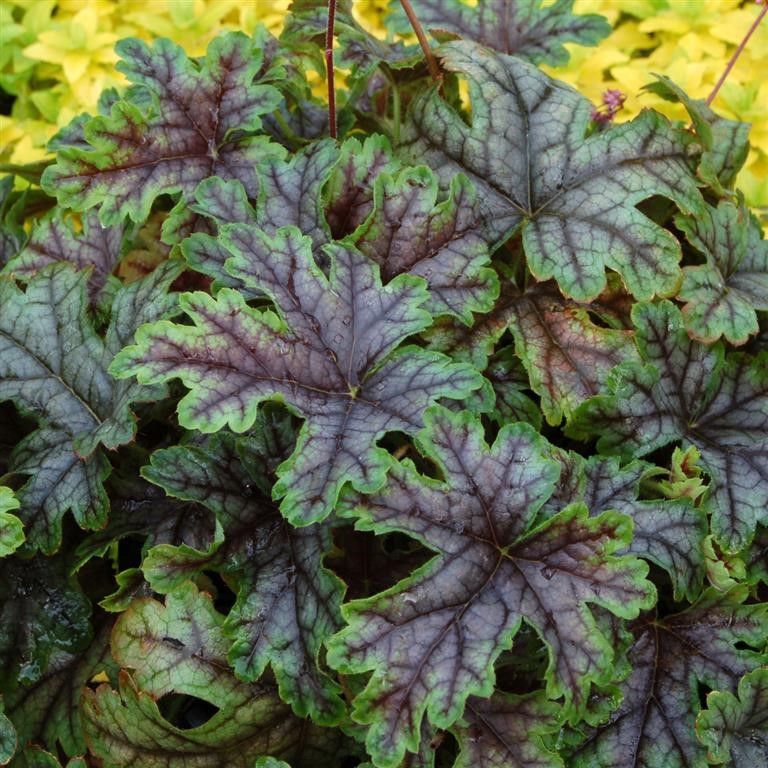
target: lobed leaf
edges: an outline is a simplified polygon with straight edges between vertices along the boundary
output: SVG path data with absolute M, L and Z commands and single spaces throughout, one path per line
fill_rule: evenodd
M 159 545 L 150 550 L 142 566 L 154 590 L 165 592 L 201 569 L 222 571 L 237 591 L 238 598 L 223 627 L 224 635 L 233 642 L 228 656 L 237 676 L 246 681 L 257 681 L 269 662 L 277 680 L 282 699 L 291 705 L 298 716 L 311 715 L 315 721 L 327 724 L 338 722 L 342 709 L 338 687 L 333 683 L 317 661 L 323 641 L 340 627 L 341 584 L 321 563 L 330 546 L 330 532 L 326 523 L 295 529 L 283 519 L 270 495 L 273 478 L 267 473 L 264 438 L 264 419 L 260 418 L 256 437 L 238 438 L 226 433 L 214 436 L 200 446 L 180 446 L 154 452 L 151 465 L 143 469 L 143 475 L 177 498 L 200 502 L 213 511 L 223 529 L 223 539 L 205 554 L 184 546 Z
M 681 441 L 683 446 L 693 445 L 701 452 L 701 464 L 711 478 L 708 504 L 712 511 L 712 532 L 727 552 L 738 552 L 750 543 L 757 523 L 765 520 L 768 501 L 768 371 L 765 355 L 752 358 L 739 353 L 725 357 L 721 346 L 708 347 L 688 338 L 680 311 L 668 301 L 658 305 L 640 304 L 632 312 L 638 349 L 644 364 L 628 363 L 617 367 L 609 384 L 610 394 L 593 397 L 576 411 L 572 431 L 574 435 L 599 434 L 598 446 L 601 451 L 627 456 L 643 456 L 669 443 Z
M 467 79 L 472 103 L 471 126 L 434 89 L 413 101 L 399 150 L 402 157 L 424 162 L 436 170 L 444 187 L 457 172 L 464 172 L 477 188 L 485 218 L 483 230 L 489 241 L 499 244 L 521 229 L 528 266 L 538 281 L 553 277 L 566 295 L 584 301 L 597 297 L 606 285 L 605 268 L 618 271 L 630 292 L 639 299 L 674 294 L 680 282 L 680 247 L 674 237 L 638 211 L 636 204 L 656 194 L 670 198 L 686 213 L 697 213 L 703 205 L 691 172 L 692 140 L 658 114 L 646 110 L 633 121 L 587 137 L 591 106 L 585 98 L 525 63 L 468 42 L 452 42 L 439 49 L 444 67 Z
M 419 308 L 428 297 L 422 281 L 403 274 L 382 287 L 378 269 L 361 254 L 348 247 L 328 246 L 332 264 L 329 278 L 314 263 L 309 238 L 288 227 L 273 238 L 248 225 L 227 226 L 223 235 L 233 256 L 227 263 L 227 271 L 268 294 L 281 314 L 249 307 L 239 293 L 223 288 L 215 299 L 203 293 L 185 294 L 180 303 L 195 324 L 189 327 L 163 322 L 140 329 L 137 345 L 120 352 L 111 369 L 119 377 L 137 375 L 141 383 L 155 383 L 179 376 L 190 390 L 179 405 L 179 422 L 186 427 L 212 433 L 226 425 L 240 433 L 253 425 L 260 400 L 280 398 L 306 420 L 293 455 L 281 465 L 273 494 L 282 498 L 281 511 L 293 524 L 306 525 L 328 516 L 345 481 L 362 491 L 382 485 L 387 453 L 374 444 L 387 431 L 399 430 L 411 433 L 420 428 L 422 411 L 439 397 L 460 398 L 480 385 L 479 376 L 467 366 L 451 364 L 441 355 L 410 347 L 391 352 L 405 337 L 426 327 L 431 317 Z
M 534 627 L 548 647 L 547 693 L 550 698 L 563 697 L 565 712 L 572 717 L 583 706 L 590 683 L 611 675 L 611 646 L 596 624 L 586 603 L 596 604 L 628 619 L 654 603 L 655 591 L 643 578 L 647 568 L 634 558 L 614 558 L 611 553 L 628 543 L 631 529 L 626 519 L 612 512 L 590 520 L 584 507 L 573 506 L 540 526 L 533 527 L 536 512 L 552 492 L 559 467 L 547 457 L 547 445 L 527 424 L 505 425 L 489 450 L 479 421 L 471 415 L 435 408 L 426 413 L 426 426 L 416 439 L 423 454 L 436 462 L 444 481 L 431 480 L 416 473 L 413 465 L 390 461 L 388 485 L 369 496 L 353 494 L 342 500 L 342 513 L 360 518 L 356 527 L 381 533 L 398 531 L 418 539 L 438 555 L 407 579 L 379 595 L 349 603 L 342 610 L 350 625 L 329 641 L 328 662 L 344 673 L 374 672 L 365 690 L 356 700 L 354 717 L 370 726 L 365 744 L 375 761 L 386 768 L 396 765 L 406 750 L 416 750 L 419 727 L 425 713 L 436 727 L 450 727 L 461 717 L 468 695 L 489 696 L 493 690 L 493 662 L 509 644 L 524 620 Z
M 11 514 L 10 510 L 18 509 L 20 503 L 15 497 L 12 490 L 4 486 L 0 486 L 0 558 L 5 557 L 14 552 L 25 540 L 22 523 L 16 515 Z
M 740 676 L 756 667 L 761 656 L 748 648 L 761 644 L 768 629 L 768 617 L 764 606 L 743 603 L 747 593 L 746 588 L 740 587 L 721 595 L 709 589 L 691 606 L 678 613 L 664 617 L 647 616 L 635 623 L 633 643 L 627 654 L 633 670 L 622 686 L 624 699 L 618 710 L 603 724 L 594 729 L 570 759 L 573 768 L 622 768 L 629 764 L 641 768 L 703 768 L 706 764 L 704 747 L 697 741 L 694 729 L 699 683 L 724 691 L 735 691 Z
M 692 218 L 677 216 L 674 221 L 694 246 L 705 255 L 707 264 L 685 267 L 683 271 L 684 279 L 678 297 L 682 301 L 687 302 L 682 311 L 686 328 L 692 337 L 710 345 L 722 336 L 735 345 L 744 343 L 759 330 L 756 310 L 768 310 L 768 242 L 763 240 L 760 228 L 743 207 L 739 208 L 727 201 L 721 201 L 716 209 L 708 207 L 703 215 Z
M 715 691 L 707 695 L 707 709 L 700 712 L 696 720 L 696 729 L 699 739 L 708 749 L 708 762 L 716 764 L 747 765 L 762 768 L 768 764 L 768 667 L 762 667 L 744 676 L 739 682 L 737 697 L 728 691 Z
M 41 181 L 44 189 L 58 198 L 60 204 L 80 211 L 98 205 L 102 224 L 116 224 L 126 216 L 137 222 L 145 221 L 157 196 L 178 193 L 189 198 L 198 182 L 206 178 L 239 179 L 248 188 L 253 189 L 253 166 L 273 151 L 267 137 L 256 135 L 261 127 L 261 116 L 272 111 L 280 101 L 280 93 L 271 86 L 254 82 L 262 67 L 262 41 L 234 32 L 213 39 L 201 64 L 188 58 L 181 48 L 163 37 L 150 46 L 138 39 L 129 38 L 116 45 L 123 62 L 117 66 L 135 86 L 128 95 L 112 104 L 109 116 L 96 116 L 85 123 L 85 136 L 89 149 L 71 146 L 60 149 L 56 164 L 46 170 Z
M 510 54 L 536 64 L 544 63 L 559 67 L 567 63 L 569 54 L 563 43 L 573 43 L 591 46 L 596 45 L 612 31 L 607 20 L 597 14 L 572 15 L 573 0 L 557 0 L 546 5 L 539 0 L 492 0 L 472 5 L 461 0 L 413 0 L 413 8 L 422 25 L 440 39 L 458 37 L 462 39 L 474 41 L 504 54 Z M 409 31 L 404 13 L 397 11 L 397 4 L 393 2 L 394 14 L 392 23 L 397 24 L 400 31 Z

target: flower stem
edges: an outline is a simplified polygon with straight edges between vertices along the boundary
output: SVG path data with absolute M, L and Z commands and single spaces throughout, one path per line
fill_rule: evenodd
M 762 4 L 762 10 L 748 30 L 741 42 L 731 57 L 727 65 L 725 70 L 714 87 L 712 91 L 706 100 L 707 106 L 711 105 L 734 66 L 737 60 L 745 48 L 752 35 L 768 12 L 768 2 L 764 0 Z
M 440 71 L 433 53 L 430 48 L 422 27 L 411 5 L 410 0 L 400 0 L 401 5 L 406 14 L 413 29 L 424 54 L 430 74 L 435 83 L 440 85 L 442 81 Z
M 331 138 L 337 139 L 337 126 L 335 92 L 335 78 L 333 54 L 334 29 L 335 25 L 336 6 L 337 4 L 336 0 L 328 0 L 328 15 L 325 46 L 325 58 L 327 74 L 329 112 L 329 132 Z

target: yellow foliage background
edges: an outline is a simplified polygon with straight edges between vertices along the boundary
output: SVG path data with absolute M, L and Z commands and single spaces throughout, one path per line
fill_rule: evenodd
M 22 164 L 46 158 L 45 144 L 57 129 L 82 112 L 93 112 L 102 89 L 125 84 L 124 77 L 113 69 L 117 59 L 113 46 L 118 39 L 132 35 L 148 40 L 158 36 L 170 37 L 193 56 L 202 55 L 210 39 L 223 29 L 241 29 L 251 34 L 256 23 L 263 23 L 274 32 L 280 32 L 290 0 L 57 0 L 0 0 L 0 87 L 17 97 L 10 116 L 0 116 L 0 161 Z M 653 107 L 672 118 L 687 119 L 681 107 L 641 90 L 658 73 L 667 75 L 695 98 L 707 98 L 729 58 L 761 10 L 755 2 L 739 0 L 575 0 L 576 13 L 598 12 L 609 19 L 614 31 L 594 49 L 570 44 L 571 59 L 567 66 L 547 69 L 553 76 L 571 83 L 598 105 L 606 88 L 619 89 L 628 97 L 616 120 L 630 119 L 644 107 Z M 750 155 L 738 183 L 752 206 L 768 212 L 768 36 L 768 21 L 759 27 L 712 106 L 727 117 L 752 123 Z M 381 37 L 387 36 L 383 24 L 386 0 L 356 0 L 355 11 L 362 24 Z

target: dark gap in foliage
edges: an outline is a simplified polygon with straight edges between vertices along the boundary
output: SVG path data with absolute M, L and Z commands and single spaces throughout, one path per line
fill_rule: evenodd
M 677 613 L 686 608 L 688 603 L 678 603 L 674 601 L 672 583 L 669 575 L 666 571 L 655 564 L 646 560 L 649 567 L 649 572 L 647 578 L 656 586 L 658 595 L 658 600 L 656 608 L 657 616 L 660 618 Z
M 340 758 L 339 768 L 356 768 L 361 764 L 359 756 L 351 755 L 345 755 Z
M 415 445 L 413 437 L 398 431 L 387 432 L 379 441 L 378 445 L 387 451 L 398 460 L 407 458 L 413 462 L 419 473 L 434 479 L 442 480 L 443 478 L 439 468 L 436 464 L 423 456 Z
M 435 749 L 435 768 L 450 768 L 454 765 L 459 753 L 459 743 L 451 732 L 442 730 L 437 732 L 430 743 L 430 748 Z
M 414 540 L 402 534 L 393 533 L 379 536 L 367 531 L 357 531 L 350 526 L 342 526 L 333 530 L 335 551 L 325 559 L 325 565 L 347 584 L 347 598 L 351 599 L 369 596 L 385 590 L 397 583 L 432 558 L 433 553 Z
M 17 96 L 10 94 L 0 87 L 0 115 L 11 115 L 12 108 Z
M 107 558 L 93 557 L 82 566 L 78 573 L 78 580 L 84 593 L 94 605 L 107 596 L 115 591 L 117 587 L 112 569 L 109 564 Z
M 713 689 L 700 681 L 697 681 L 697 691 L 699 704 L 702 709 L 707 707 L 707 703 L 706 698 L 708 693 L 712 691 Z M 745 644 L 745 649 L 750 647 Z M 736 647 L 740 646 L 737 642 Z
M 639 203 L 636 207 L 646 216 L 658 224 L 665 225 L 672 220 L 673 215 L 679 211 L 676 205 L 667 198 L 659 195 L 655 195 Z
M 216 610 L 224 615 L 228 614 L 232 608 L 236 600 L 236 594 L 218 572 L 207 570 L 202 573 L 209 579 L 214 589 L 213 600 L 214 606 Z
M 131 568 L 137 568 L 141 566 L 142 560 L 142 548 L 144 543 L 144 539 L 133 536 L 128 536 L 119 540 L 117 547 L 117 562 L 118 572 Z
M 603 319 L 602 313 L 593 309 L 588 309 L 587 312 L 589 318 L 592 323 L 598 327 L 606 329 L 610 329 L 613 327 Z
M 497 689 L 507 693 L 522 694 L 540 689 L 548 660 L 546 647 L 537 633 L 530 625 L 524 622 L 514 640 L 512 648 L 502 653 L 496 663 L 495 668 Z
M 650 453 L 644 457 L 644 460 L 663 468 L 670 467 L 674 450 L 676 446 L 674 443 L 662 447 Z
M 174 726 L 182 730 L 188 730 L 202 726 L 219 712 L 219 708 L 207 701 L 190 695 L 174 693 L 169 693 L 160 698 L 157 703 L 158 708 L 164 719 Z
M 10 401 L 0 402 L 0 423 L 2 427 L 0 434 L 0 475 L 8 472 L 8 465 L 10 454 L 23 437 L 30 433 L 37 427 L 33 419 L 24 417 L 14 406 Z
M 171 291 L 183 292 L 192 291 L 203 291 L 210 292 L 213 279 L 207 275 L 195 271 L 191 269 L 187 269 L 171 284 Z
M 586 457 L 592 456 L 597 453 L 596 448 L 597 439 L 593 439 L 586 441 L 577 441 L 565 435 L 563 431 L 564 424 L 557 426 L 552 426 L 543 420 L 540 432 L 551 444 L 564 450 L 572 451 Z

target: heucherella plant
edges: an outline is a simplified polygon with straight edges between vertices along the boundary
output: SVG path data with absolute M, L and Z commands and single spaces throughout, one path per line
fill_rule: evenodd
M 765 765 L 768 652 L 768 248 L 756 219 L 732 184 L 747 155 L 748 132 L 660 75 L 653 92 L 687 109 L 691 124 L 673 123 L 652 110 L 617 125 L 579 93 L 538 68 L 567 60 L 566 43 L 596 44 L 610 29 L 599 16 L 573 13 L 572 2 L 407 2 L 388 19 L 394 30 L 410 19 L 421 42 L 388 44 L 365 31 L 347 2 L 331 3 L 334 25 L 320 0 L 295 1 L 282 34 L 228 32 L 194 58 L 169 39 L 120 41 L 116 48 L 128 88 L 104 92 L 97 115 L 80 115 L 53 138 L 56 161 L 42 173 L 40 190 L 20 191 L 9 176 L 0 185 L 0 762 L 16 768 L 627 768 Z M 315 79 L 335 34 L 335 62 L 354 67 L 329 106 L 319 98 Z

